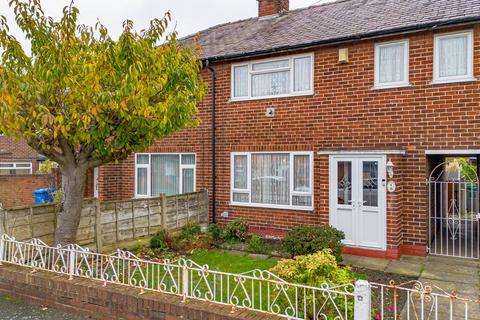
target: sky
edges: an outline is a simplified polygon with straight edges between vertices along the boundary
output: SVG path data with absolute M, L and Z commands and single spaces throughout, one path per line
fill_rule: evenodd
M 165 12 L 170 11 L 172 15 L 171 27 L 177 31 L 180 37 L 188 35 L 218 24 L 257 16 L 258 5 L 256 0 L 75 0 L 75 4 L 80 10 L 79 22 L 84 24 L 93 25 L 99 20 L 109 29 L 111 35 L 116 39 L 121 32 L 123 20 L 129 19 L 135 22 L 135 29 L 140 30 L 147 27 L 151 19 L 163 17 Z M 12 34 L 21 41 L 25 48 L 29 47 L 15 23 L 13 17 L 13 13 L 8 4 L 9 0 L 0 0 L 0 14 L 7 17 Z M 61 15 L 63 7 L 69 5 L 70 0 L 41 0 L 46 14 L 58 19 Z M 323 2 L 329 2 L 333 0 L 290 0 L 290 9 L 305 7 Z

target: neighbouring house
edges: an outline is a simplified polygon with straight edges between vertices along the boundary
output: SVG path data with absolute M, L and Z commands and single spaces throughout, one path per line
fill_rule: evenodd
M 61 179 L 58 171 L 51 174 L 38 174 L 39 166 L 48 159 L 31 148 L 24 139 L 18 140 L 11 137 L 0 134 L 0 207 L 9 208 L 34 204 L 34 200 L 33 191 L 38 189 L 51 188 L 59 188 L 61 183 Z M 91 197 L 95 195 L 94 191 L 96 187 L 95 180 L 95 173 L 98 177 L 98 170 L 93 170 L 87 174 L 87 184 L 85 194 L 86 197 Z
M 29 146 L 25 140 L 20 140 L 18 141 L 11 137 L 0 134 L 0 175 L 29 174 L 33 174 L 37 172 L 41 163 L 47 159 L 44 156 L 39 154 Z
M 205 189 L 209 191 L 211 221 L 224 224 L 233 219 L 245 219 L 256 234 L 283 235 L 292 227 L 305 224 L 330 224 L 345 232 L 346 253 L 397 259 L 402 254 L 426 255 L 426 253 L 478 259 L 479 232 L 478 211 L 478 168 L 480 147 L 480 0 L 345 0 L 289 11 L 289 0 L 259 0 L 258 17 L 216 26 L 198 33 L 198 42 L 203 48 L 204 80 L 209 83 L 209 91 L 199 106 L 200 126 L 178 133 L 151 146 L 147 152 L 132 155 L 125 161 L 100 168 L 98 193 L 101 199 L 120 199 L 182 193 Z M 462 161 L 472 173 L 468 181 L 464 172 L 451 174 L 451 160 Z M 182 40 L 187 43 L 193 40 L 193 36 Z

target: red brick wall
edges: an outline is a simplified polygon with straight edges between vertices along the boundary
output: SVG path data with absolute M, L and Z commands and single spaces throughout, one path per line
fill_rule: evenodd
M 217 218 L 222 224 L 226 221 L 219 217 L 223 211 L 229 211 L 231 219 L 243 218 L 254 228 L 270 232 L 283 232 L 294 226 L 307 223 L 328 223 L 328 156 L 315 155 L 314 177 L 315 211 L 306 212 L 230 206 L 230 153 L 236 151 L 267 151 L 379 149 L 408 149 L 406 155 L 393 157 L 398 188 L 395 194 L 388 196 L 388 248 L 398 248 L 399 244 L 410 246 L 425 246 L 427 233 L 426 159 L 425 149 L 478 149 L 480 145 L 480 82 L 432 85 L 433 53 L 433 35 L 456 29 L 438 30 L 332 46 L 326 46 L 306 51 L 315 53 L 314 96 L 234 102 L 230 101 L 230 80 L 231 66 L 229 62 L 218 63 L 213 66 L 217 73 Z M 149 150 L 153 152 L 197 152 L 197 190 L 211 189 L 211 97 L 209 91 L 204 101 L 199 106 L 199 115 L 203 122 L 198 128 L 185 130 L 159 142 Z M 403 38 L 410 39 L 410 87 L 379 90 L 372 90 L 374 82 L 374 43 Z M 134 159 L 132 155 L 126 162 L 109 169 L 106 179 L 118 182 L 110 193 L 108 183 L 103 183 L 104 195 L 108 198 L 120 197 L 127 198 L 134 196 Z M 475 25 L 475 77 L 480 76 L 480 27 Z M 338 48 L 349 47 L 350 63 L 338 64 Z M 269 118 L 264 115 L 267 107 L 275 107 L 275 117 Z M 209 72 L 204 71 L 205 80 L 209 82 Z
M 37 152 L 29 147 L 25 140 L 18 141 L 10 137 L 4 136 L 0 136 L 0 162 L 32 162 L 32 172 L 35 173 L 38 169 Z
M 0 175 L 0 201 L 4 208 L 9 208 L 21 206 L 34 205 L 34 200 L 33 191 L 38 189 L 49 188 L 56 188 L 57 186 L 55 175 Z
M 74 314 L 89 318 L 106 320 L 121 319 L 137 320 L 144 319 L 163 319 L 170 320 L 183 319 L 250 320 L 279 320 L 281 317 L 240 309 L 232 310 L 231 306 L 217 304 L 191 299 L 184 303 L 181 296 L 150 291 L 142 292 L 137 288 L 108 283 L 104 286 L 103 282 L 79 277 L 72 281 L 67 276 L 41 271 L 33 273 L 31 269 L 22 267 L 4 264 L 0 270 L 0 293 L 10 295 L 23 300 L 45 306 L 63 309 Z

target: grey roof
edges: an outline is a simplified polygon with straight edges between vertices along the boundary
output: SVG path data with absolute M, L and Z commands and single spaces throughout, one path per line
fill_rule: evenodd
M 203 47 L 202 59 L 208 59 L 212 60 L 258 54 L 327 43 L 344 41 L 441 25 L 449 25 L 464 22 L 480 21 L 480 0 L 340 0 L 336 2 L 289 11 L 280 16 L 253 18 L 220 25 L 199 32 L 199 44 Z M 182 39 L 188 42 L 192 40 L 195 35 Z

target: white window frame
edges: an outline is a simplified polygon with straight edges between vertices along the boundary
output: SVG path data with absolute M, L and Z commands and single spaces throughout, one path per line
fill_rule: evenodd
M 231 159 L 230 171 L 231 175 L 230 180 L 231 182 L 230 205 L 238 206 L 262 208 L 283 209 L 305 211 L 314 211 L 314 152 L 306 151 L 305 152 L 297 151 L 292 152 L 288 151 L 263 151 L 261 152 L 231 152 Z M 261 203 L 251 203 L 251 154 L 289 154 L 290 174 L 289 172 L 290 180 L 289 184 L 290 188 L 290 205 L 267 204 Z M 294 191 L 294 156 L 299 156 L 297 155 L 309 156 L 310 174 L 310 192 L 304 192 Z M 235 189 L 234 186 L 234 156 L 247 156 L 247 189 Z M 311 196 L 312 202 L 311 206 L 292 206 L 293 196 Z M 233 196 L 234 193 L 241 193 L 248 194 L 249 202 L 235 202 Z
M 466 31 L 437 34 L 434 37 L 434 48 L 433 53 L 434 57 L 433 70 L 433 79 L 432 84 L 453 83 L 458 82 L 471 81 L 475 81 L 474 74 L 474 61 L 473 59 L 474 55 L 473 34 L 473 30 L 468 30 Z M 438 55 L 439 44 L 442 39 L 446 39 L 458 36 L 467 36 L 468 41 L 467 56 L 468 71 L 467 75 L 447 77 L 440 77 L 439 74 L 439 53 Z
M 314 95 L 314 53 L 309 53 L 307 54 L 302 54 L 265 59 L 256 60 L 242 63 L 232 64 L 231 69 L 231 101 L 239 101 L 254 100 L 271 99 L 296 96 Z M 261 74 L 284 71 L 290 70 L 290 93 L 255 97 L 252 96 L 252 75 Z M 311 64 L 310 90 L 302 91 L 294 91 L 294 60 L 300 58 L 305 58 L 310 56 Z M 247 88 L 248 95 L 244 97 L 235 97 L 235 76 L 234 72 L 236 67 L 248 67 Z M 253 71 L 253 65 L 261 63 L 265 63 L 279 61 L 283 60 L 289 60 L 289 66 L 283 68 L 267 69 L 259 71 Z
M 190 153 L 136 153 L 135 156 L 135 198 L 148 198 L 152 197 L 151 190 L 151 168 L 152 160 L 151 162 L 152 155 L 171 155 L 178 156 L 179 160 L 179 189 L 177 194 L 183 194 L 183 169 L 193 169 L 194 175 L 194 188 L 193 192 L 196 192 L 196 171 L 197 157 L 196 153 Z M 138 194 L 138 168 L 147 168 L 147 195 Z M 195 156 L 195 164 L 191 165 L 192 164 L 186 165 L 182 164 L 182 155 L 190 155 Z M 149 164 L 137 164 L 137 155 L 144 155 L 148 156 L 149 160 Z
M 6 169 L 11 170 L 24 170 L 28 169 L 29 171 L 28 175 L 33 173 L 32 168 L 32 163 L 30 162 L 0 162 L 0 168 L 2 170 Z M 3 165 L 12 165 L 13 163 L 13 167 L 1 167 Z M 19 167 L 16 165 L 29 165 L 29 167 Z
M 409 77 L 409 39 L 404 39 L 406 40 L 401 40 L 385 42 L 375 44 L 374 63 L 374 89 L 383 89 L 410 86 Z M 380 50 L 385 47 L 395 46 L 400 44 L 404 45 L 404 59 L 405 57 L 404 65 L 404 71 L 405 79 L 401 81 L 385 83 L 380 83 Z

